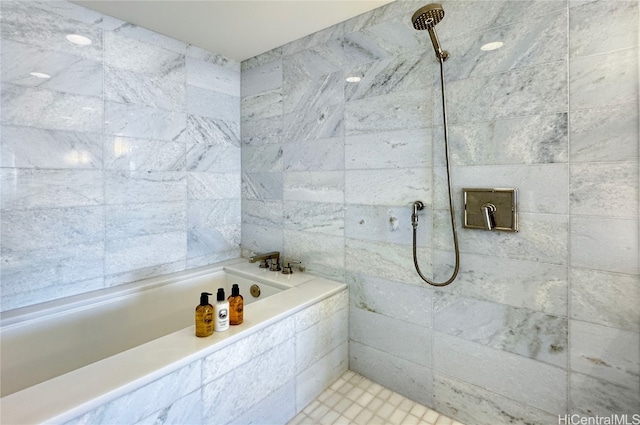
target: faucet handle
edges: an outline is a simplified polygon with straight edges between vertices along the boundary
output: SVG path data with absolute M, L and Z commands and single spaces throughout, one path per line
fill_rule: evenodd
M 269 259 L 265 259 L 261 261 L 259 265 L 259 268 L 270 268 L 269 261 Z
M 270 271 L 278 271 L 282 270 L 278 261 L 278 259 L 274 259 L 276 258 L 272 259 L 271 264 L 269 268 Z
M 291 265 L 292 264 L 301 264 L 301 261 L 293 260 L 287 260 L 283 261 L 283 266 L 282 273 L 285 274 L 292 274 L 293 272 Z

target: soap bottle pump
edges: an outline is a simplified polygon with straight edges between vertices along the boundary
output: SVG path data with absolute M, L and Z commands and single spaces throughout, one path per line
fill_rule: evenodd
M 228 298 L 229 304 L 229 309 L 230 325 L 238 325 L 243 323 L 243 298 L 239 292 L 239 288 L 238 284 L 233 284 L 232 289 L 232 295 Z
M 213 318 L 214 310 L 213 306 L 209 302 L 208 297 L 212 293 L 201 292 L 200 303 L 195 310 L 195 333 L 197 337 L 206 337 L 212 335 L 214 331 L 214 322 Z
M 219 288 L 217 294 L 217 301 L 214 307 L 214 328 L 216 332 L 228 330 L 229 326 L 229 302 L 225 298 L 224 288 Z

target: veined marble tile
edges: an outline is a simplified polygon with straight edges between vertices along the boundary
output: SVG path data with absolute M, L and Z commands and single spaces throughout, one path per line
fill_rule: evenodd
M 498 303 L 518 308 L 524 308 L 554 316 L 567 316 L 567 296 L 568 274 L 567 267 L 537 262 L 522 261 L 496 257 L 490 252 L 483 254 L 475 254 L 466 252 L 461 255 L 460 270 L 455 282 L 438 290 L 451 294 Z M 450 252 L 435 250 L 433 256 L 435 277 L 438 281 L 442 281 L 450 276 L 453 266 L 445 263 L 451 256 Z
M 597 1 L 570 8 L 570 25 L 569 29 L 570 57 L 591 55 L 631 47 L 638 47 L 638 3 L 633 1 Z M 594 26 L 598 27 L 598 31 L 593 31 Z M 606 19 L 601 19 L 600 16 L 606 16 Z
M 112 135 L 159 140 L 174 141 L 183 141 L 186 127 L 186 114 L 182 112 L 176 112 L 163 110 L 145 106 L 112 102 L 105 102 L 105 126 L 104 133 Z
M 283 57 L 284 56 L 289 56 L 304 50 L 324 45 L 342 37 L 343 33 L 343 29 L 338 25 L 335 25 L 316 32 L 288 43 L 281 47 Z
M 193 115 L 187 115 L 187 170 L 194 171 L 233 172 L 240 172 L 241 164 L 240 133 L 240 122 L 231 122 Z
M 101 97 L 103 92 L 103 74 L 102 63 L 94 60 L 85 59 L 75 55 L 55 51 L 47 50 L 34 46 L 9 40 L 2 40 L 2 68 L 1 75 L 3 83 L 9 83 L 22 86 L 39 87 L 58 92 L 87 96 Z M 32 72 L 38 72 L 48 74 L 50 78 L 38 78 L 29 74 Z
M 283 87 L 283 111 L 285 115 L 295 111 L 312 111 L 323 110 L 330 106 L 343 103 L 344 99 L 345 84 L 343 72 L 336 72 L 319 77 L 290 82 L 285 80 Z
M 116 205 L 106 205 L 104 237 L 107 239 L 114 239 L 170 232 L 186 231 L 187 225 L 187 219 L 183 202 L 151 202 L 135 204 L 131 203 Z
M 450 162 L 454 165 L 540 164 L 566 162 L 568 161 L 567 113 L 538 115 L 455 125 L 449 127 Z M 439 125 L 433 129 L 434 135 L 434 150 L 435 164 L 445 166 L 444 155 L 443 127 Z M 571 144 L 575 143 L 572 137 Z
M 263 400 L 252 406 L 250 410 L 230 422 L 229 425 L 264 424 L 285 424 L 296 415 L 296 388 L 295 381 L 292 379 L 277 390 L 273 392 Z M 200 422 L 191 422 L 194 423 L 202 423 Z
M 411 245 L 404 245 L 382 242 L 366 241 L 348 238 L 345 241 L 345 268 L 347 272 L 352 272 L 375 276 L 384 279 L 405 282 L 409 284 L 422 286 L 426 285 L 417 274 L 413 262 L 412 249 Z M 427 277 L 431 278 L 431 254 L 429 249 L 418 247 L 417 254 L 420 266 Z
M 135 172 L 119 171 L 108 171 L 105 175 L 105 204 L 132 204 L 166 202 L 185 202 L 187 190 L 185 172 L 149 172 L 139 171 Z
M 112 287 L 126 283 L 135 282 L 147 278 L 161 276 L 185 270 L 185 258 L 180 259 L 180 260 L 168 263 L 155 264 L 150 266 L 137 269 L 132 269 L 109 275 L 105 275 L 104 278 L 105 287 Z M 149 245 L 145 248 L 137 248 L 141 250 L 147 249 L 148 251 Z M 188 267 L 191 268 L 200 266 L 204 264 L 197 264 L 199 265 Z
M 289 114 L 283 115 L 283 140 L 285 143 L 313 141 L 320 139 L 339 137 L 345 134 L 345 116 L 344 105 L 340 104 L 334 104 L 315 109 L 295 111 Z
M 572 164 L 570 168 L 570 193 L 571 213 L 577 215 L 594 215 L 612 217 L 638 217 L 639 200 L 638 160 L 631 162 L 597 163 L 588 163 Z
M 333 73 L 343 69 L 344 59 L 343 47 L 340 38 L 331 36 L 326 42 L 322 42 L 310 48 L 305 48 L 294 53 L 288 53 L 291 49 L 287 46 L 283 46 L 283 74 L 285 82 L 291 82 L 300 80 L 311 77 L 317 77 Z
M 640 399 L 638 395 L 640 391 L 637 384 L 631 388 L 613 383 L 604 380 L 573 372 L 570 377 L 570 401 L 569 412 L 593 417 L 597 415 L 604 416 L 609 416 L 615 414 L 631 414 L 640 411 Z
M 130 23 L 105 15 L 103 19 L 102 28 L 107 31 L 112 31 L 115 35 L 128 38 L 143 43 L 152 45 L 158 48 L 166 49 L 176 53 L 184 55 L 187 51 L 187 47 L 186 43 L 170 37 Z
M 48 170 L 26 169 L 0 169 L 1 181 L 1 209 L 57 208 L 83 206 L 97 206 L 104 204 L 103 181 L 104 177 L 102 171 L 86 170 Z
M 297 332 L 295 337 L 296 345 L 295 361 L 297 370 L 304 370 L 311 366 L 323 357 L 346 342 L 349 338 L 349 328 L 347 324 L 349 320 L 349 308 L 343 308 L 321 321 L 301 331 Z
M 322 389 L 327 388 L 344 374 L 348 370 L 349 356 L 348 341 L 346 341 L 305 370 L 300 372 L 296 376 L 296 390 L 295 394 L 296 410 L 298 412 L 305 408 L 309 404 L 321 393 Z
M 250 170 L 252 173 L 261 172 L 265 173 L 270 172 L 278 172 L 283 170 L 283 149 L 282 145 L 276 144 L 267 144 L 269 145 L 248 146 L 242 147 L 242 166 L 244 170 Z
M 58 246 L 100 243 L 104 237 L 104 209 L 100 206 L 92 207 L 66 208 L 54 208 L 19 210 L 2 210 L 2 224 L 3 236 L 1 244 L 3 251 L 34 251 L 40 249 L 53 249 Z
M 574 111 L 570 112 L 570 157 L 572 162 L 622 161 L 631 160 L 638 157 L 639 144 L 638 124 L 638 104 L 631 104 L 599 109 L 591 109 Z
M 241 69 L 241 64 L 234 60 L 226 57 L 217 53 L 209 51 L 205 49 L 192 45 L 186 45 L 186 56 L 192 58 L 210 63 L 219 66 L 231 69 L 236 72 L 240 73 Z
M 299 172 L 288 172 L 284 173 L 283 192 L 283 199 L 293 201 L 323 202 L 326 203 L 343 203 L 345 199 L 345 173 L 341 171 L 303 171 Z
M 241 80 L 241 88 L 242 98 L 252 96 L 260 93 L 267 92 L 281 88 L 283 83 L 283 66 L 282 59 L 278 58 L 270 62 L 242 71 Z
M 190 200 L 188 206 L 188 219 L 189 227 L 214 227 L 237 224 L 241 224 L 241 201 L 238 197 L 231 199 L 199 200 Z
M 200 406 L 201 400 L 201 392 L 197 390 L 178 400 L 169 406 L 137 422 L 136 425 L 151 425 L 174 424 L 180 423 L 187 424 L 203 423 Z
M 232 249 L 224 251 L 218 251 L 220 250 L 212 251 L 210 250 L 204 255 L 196 257 L 187 257 L 185 270 L 209 265 L 241 257 L 241 252 L 239 238 L 237 242 L 234 240 Z M 237 232 L 234 232 L 234 236 L 240 236 L 239 229 L 238 227 Z M 224 244 L 228 246 L 232 244 Z
M 283 226 L 285 229 L 309 232 L 314 232 L 331 235 L 340 236 L 344 236 L 345 220 L 345 209 L 342 204 L 330 203 L 308 202 L 285 201 L 283 206 L 282 215 Z
M 378 96 L 347 102 L 345 108 L 345 135 L 350 136 L 368 133 L 378 133 L 384 131 L 404 130 L 431 127 L 432 123 L 433 98 L 431 88 L 426 88 L 409 92 L 392 93 L 388 95 Z
M 186 109 L 189 114 L 202 116 L 230 122 L 240 122 L 241 118 L 240 111 L 240 98 L 237 96 L 232 96 L 222 93 L 215 92 L 192 86 L 187 85 L 186 92 L 187 100 L 186 105 Z
M 283 227 L 283 210 L 284 206 L 282 201 L 258 200 L 242 199 L 242 224 L 251 224 L 263 226 Z
M 433 159 L 432 150 L 432 128 L 419 128 L 414 129 L 367 133 L 356 135 L 346 136 L 344 141 L 345 159 L 344 164 L 346 169 L 415 168 L 432 166 Z
M 606 271 L 617 272 L 638 275 L 640 262 L 638 240 L 638 217 L 631 219 L 600 217 L 581 217 L 577 216 L 571 218 L 571 266 Z
M 638 102 L 639 82 L 638 59 L 638 47 L 585 57 L 574 58 L 570 60 L 569 87 L 569 99 L 572 110 L 613 106 Z
M 1 118 L 3 124 L 8 125 L 24 126 L 60 130 L 66 130 L 84 132 L 102 132 L 103 103 L 99 98 L 62 93 L 35 87 L 23 87 L 10 84 L 2 84 L 1 89 L 2 94 L 1 105 L 3 113 Z
M 190 143 L 194 143 L 206 145 L 217 144 L 227 144 L 240 148 L 240 126 L 238 121 L 226 121 L 219 119 L 206 117 L 195 115 L 187 115 L 187 136 Z
M 431 347 L 431 329 L 365 310 L 355 308 L 350 310 L 349 321 L 349 339 L 384 352 L 392 356 L 397 357 L 428 368 L 432 368 Z M 396 294 L 404 298 L 407 294 Z
M 64 1 L 39 1 L 35 3 L 43 10 L 60 16 L 69 19 L 93 25 L 100 25 L 106 16 L 98 12 L 70 2 Z
M 515 117 L 566 112 L 568 108 L 567 100 L 566 61 L 559 61 L 488 76 L 454 81 L 447 85 L 447 107 L 449 114 L 449 122 L 453 124 Z M 435 107 L 434 119 L 436 123 L 442 122 L 442 114 L 441 107 Z M 440 104 L 440 86 L 434 89 L 434 102 Z
M 121 35 L 118 33 L 107 31 L 105 34 L 105 41 L 104 58 L 105 64 L 116 68 L 120 68 L 137 73 L 149 75 L 155 77 L 163 77 L 169 80 L 180 82 L 184 82 L 186 77 L 185 64 L 185 55 L 151 44 Z
M 231 252 L 235 250 L 239 250 L 241 243 L 241 233 L 240 224 L 216 225 L 215 227 L 204 224 L 189 222 L 189 228 L 187 234 L 187 258 L 191 259 L 206 256 L 217 253 Z
M 104 169 L 109 170 L 150 171 L 185 171 L 185 148 L 184 143 L 180 142 L 151 140 L 117 136 L 105 136 L 104 149 Z
M 431 173 L 431 168 L 409 168 L 407 169 L 372 170 L 349 170 L 345 172 L 345 202 L 349 204 L 397 206 L 409 206 L 417 199 L 421 199 L 428 207 L 432 196 Z
M 185 87 L 183 82 L 176 81 L 163 75 L 159 76 L 147 75 L 116 68 L 105 66 L 104 78 L 105 84 L 104 94 L 105 100 L 122 103 L 144 105 L 179 112 L 185 111 Z
M 297 313 L 293 317 L 293 321 L 295 325 L 296 332 L 300 332 L 312 326 L 317 324 L 326 319 L 331 317 L 336 313 L 345 310 L 349 307 L 349 293 L 346 289 L 338 293 L 303 310 Z
M 345 255 L 344 238 L 340 236 L 327 235 L 314 232 L 308 232 L 289 230 L 284 229 L 284 251 L 288 257 L 301 261 L 307 272 L 340 281 L 344 280 L 343 276 L 345 263 Z
M 245 111 L 243 106 L 242 115 L 242 146 L 254 146 L 275 143 L 282 143 L 283 118 L 282 115 L 271 117 L 264 119 L 257 119 L 249 118 L 245 119 Z
M 242 199 L 259 200 L 283 200 L 283 173 L 279 172 L 271 173 L 254 173 L 242 172 Z
M 567 372 L 559 368 L 531 359 L 492 348 L 434 331 L 433 335 L 434 357 L 434 371 L 451 376 L 453 378 L 467 382 L 516 401 L 553 414 L 566 411 L 567 377 Z
M 109 275 L 166 264 L 182 261 L 186 258 L 187 250 L 187 239 L 184 231 L 180 231 L 123 238 L 119 239 L 107 240 L 105 246 L 105 275 Z M 149 247 L 155 247 L 151 251 Z
M 344 224 L 346 237 L 364 240 L 370 240 L 403 244 L 411 244 L 413 228 L 411 224 L 410 219 L 412 212 L 412 207 L 398 207 L 382 206 L 360 205 L 348 205 L 346 208 L 345 220 Z M 431 229 L 431 213 L 421 213 L 419 219 L 419 230 Z M 419 245 L 425 245 L 424 239 L 421 234 L 417 239 Z
M 241 190 L 241 182 L 239 173 L 213 173 L 189 172 L 187 179 L 187 188 L 188 200 L 223 199 L 240 199 Z
M 2 24 L 0 30 L 3 39 L 29 44 L 49 50 L 53 50 L 67 53 L 102 62 L 103 38 L 103 33 L 99 26 L 79 21 L 70 17 L 66 17 L 52 12 L 50 5 L 55 2 L 9 1 L 3 1 L 1 10 L 2 14 Z M 86 36 L 93 42 L 89 45 L 81 46 L 69 42 L 65 37 L 71 32 Z
M 90 169 L 101 169 L 103 164 L 103 156 L 101 136 L 99 133 L 88 133 L 40 129 L 29 127 L 2 126 L 0 132 L 1 163 L 2 167 L 48 169 L 56 168 L 67 169 L 85 168 Z
M 252 120 L 261 120 L 273 118 L 282 120 L 283 102 L 282 88 L 277 88 L 266 92 L 262 92 L 251 96 L 243 97 L 241 101 L 241 115 L 243 121 Z
M 636 388 L 639 395 L 640 393 L 640 334 L 637 332 L 621 330 L 583 322 L 571 319 L 570 326 L 570 355 L 572 371 L 595 377 L 630 388 Z
M 280 227 L 265 226 L 243 223 L 242 226 L 242 238 L 241 240 L 243 252 L 243 256 L 249 256 L 259 252 L 267 252 L 276 250 L 284 253 L 284 230 Z
M 637 307 L 640 303 L 640 276 L 617 274 L 585 269 L 571 268 L 571 318 L 615 328 L 640 332 L 640 311 Z
M 344 168 L 345 160 L 345 149 L 343 137 L 330 138 L 303 142 L 286 143 L 283 147 L 283 167 L 284 171 L 311 171 L 324 170 L 328 171 L 341 170 Z
M 507 397 L 502 396 L 479 387 L 447 376 L 436 372 L 434 376 L 433 408 L 442 414 L 457 418 L 465 423 L 471 423 L 479 425 L 492 425 L 504 423 L 523 425 L 534 424 L 554 424 L 558 419 L 557 413 L 551 414 L 529 406 L 525 403 L 517 402 Z
M 547 315 L 524 308 L 520 308 L 448 294 L 438 291 L 434 294 L 433 313 L 434 319 L 433 328 L 438 331 L 484 345 L 517 354 L 566 369 L 568 348 L 567 333 L 567 318 Z
M 268 51 L 260 54 L 252 58 L 247 59 L 241 62 L 241 70 L 243 74 L 248 71 L 252 69 L 274 61 L 278 60 L 282 58 L 282 47 L 278 47 Z
M 240 72 L 234 69 L 189 57 L 186 57 L 186 81 L 187 85 L 199 87 L 204 89 L 238 98 L 240 97 Z
M 408 361 L 360 343 L 350 340 L 349 347 L 349 369 L 376 382 L 385 382 L 385 387 L 404 395 L 424 405 L 433 405 L 432 399 L 433 391 L 433 370 Z

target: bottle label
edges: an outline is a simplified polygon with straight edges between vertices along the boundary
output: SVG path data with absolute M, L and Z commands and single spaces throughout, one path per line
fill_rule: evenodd
M 220 321 L 226 321 L 228 314 L 228 310 L 226 309 L 220 309 L 218 312 L 218 317 Z

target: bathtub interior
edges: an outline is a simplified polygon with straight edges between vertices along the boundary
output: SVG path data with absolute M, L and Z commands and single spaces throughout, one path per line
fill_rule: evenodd
M 89 299 L 67 305 L 59 303 L 53 309 L 42 308 L 35 314 L 26 314 L 26 319 L 14 314 L 0 329 L 2 366 L 1 388 L 3 397 L 47 380 L 193 325 L 195 309 L 201 292 L 209 292 L 215 294 L 210 298 L 213 303 L 218 288 L 224 288 L 226 296 L 231 295 L 231 284 L 238 284 L 246 306 L 289 288 L 283 283 L 262 281 L 257 277 L 248 278 L 230 270 L 220 268 L 216 271 L 198 270 L 188 274 L 180 273 L 163 278 L 144 281 L 130 287 L 122 293 L 98 294 Z M 261 289 L 259 297 L 251 296 L 249 288 L 256 283 Z

